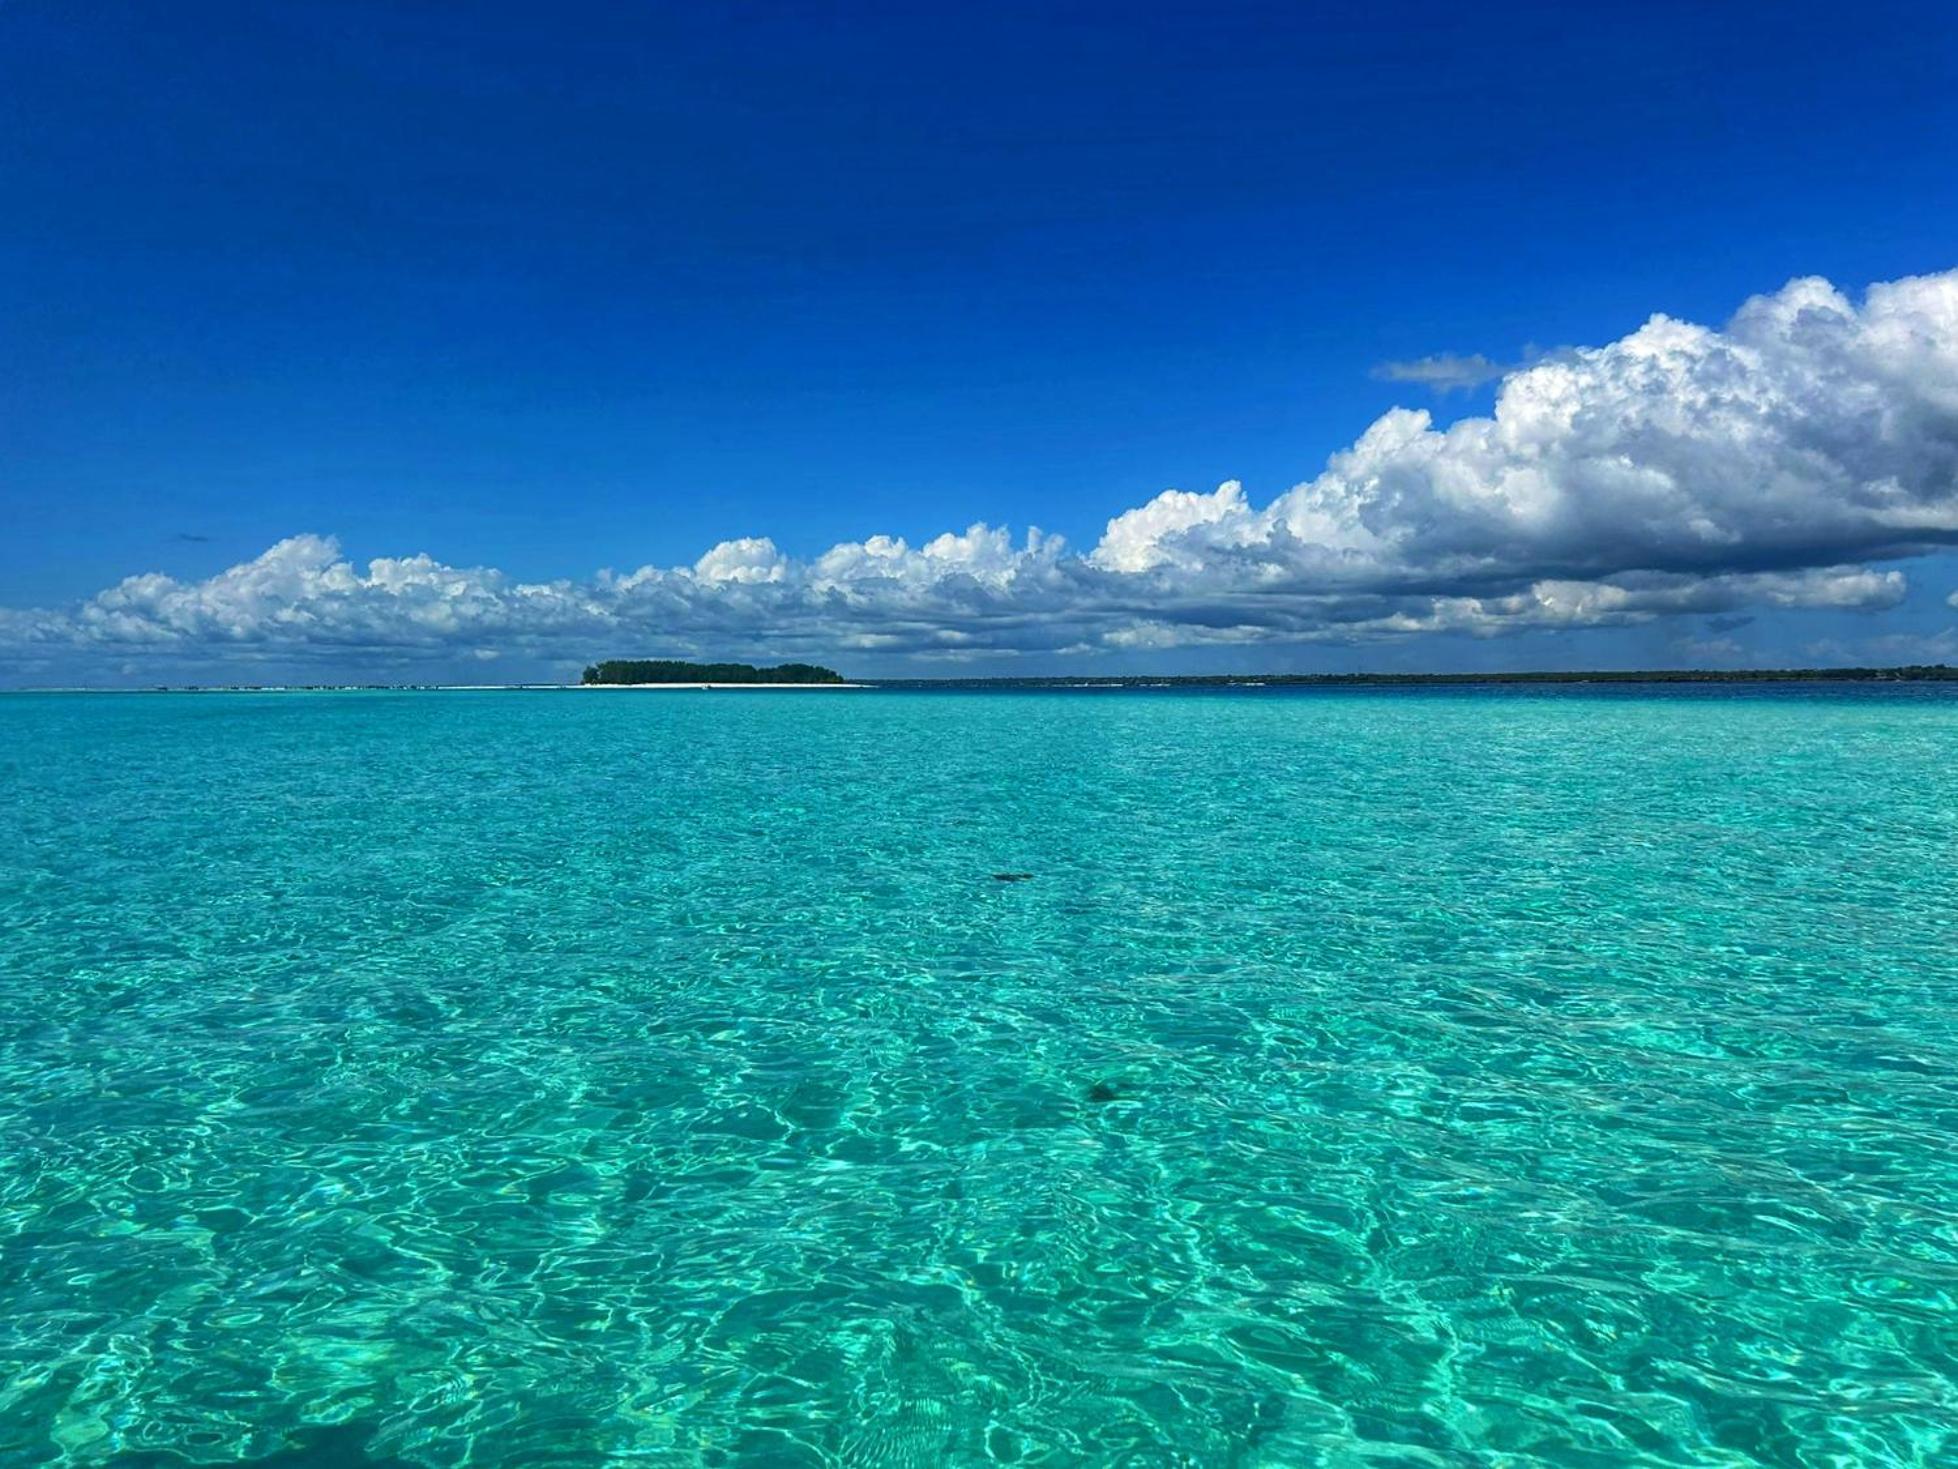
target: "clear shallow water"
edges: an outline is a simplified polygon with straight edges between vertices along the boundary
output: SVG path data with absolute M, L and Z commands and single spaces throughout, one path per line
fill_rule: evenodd
M 0 1462 L 9 1466 L 793 1464 L 1857 1465 L 1958 1463 L 1958 698 L 1906 690 L 1800 693 L 272 695 L 0 697 Z

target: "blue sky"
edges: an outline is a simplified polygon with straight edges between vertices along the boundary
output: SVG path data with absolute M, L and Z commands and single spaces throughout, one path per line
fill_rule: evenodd
M 1564 620 L 1412 617 L 1405 604 L 1280 606 L 1338 582 L 1310 558 L 1229 582 L 1227 616 L 1177 552 L 1131 561 L 1131 583 L 1077 576 L 1112 520 L 1172 488 L 1208 496 L 1233 479 L 1257 511 L 1319 474 L 1390 408 L 1428 410 L 1436 427 L 1491 411 L 1499 383 L 1446 390 L 1384 365 L 1477 355 L 1504 368 L 1625 340 L 1656 312 L 1718 330 L 1749 297 L 1820 275 L 1860 311 L 1865 287 L 1958 267 L 1958 13 L 1944 5 L 1539 7 L 1218 5 L 730 6 L 291 4 L 19 4 L 0 9 L 0 512 L 0 666 L 32 682 L 54 667 L 146 682 L 214 669 L 537 676 L 607 652 L 826 655 L 874 671 L 1824 661 L 1937 653 L 1954 616 L 1944 530 L 1927 511 L 1917 538 L 1769 545 L 1703 568 L 1586 506 L 1612 488 L 1573 483 L 1571 516 L 1630 546 L 1614 559 L 1556 544 L 1505 561 L 1478 532 L 1474 585 L 1432 580 L 1462 547 L 1424 559 L 1416 597 L 1507 596 L 1548 579 L 1758 575 L 1854 564 L 1903 575 L 1864 594 L 1743 582 Z M 911 551 L 977 524 L 1065 536 L 1060 585 L 994 558 L 972 587 L 892 572 L 841 622 L 770 593 L 838 545 L 901 537 Z M 693 565 L 717 543 L 766 537 L 773 553 L 705 610 L 665 583 L 661 601 L 531 627 L 508 611 L 509 588 Z M 1898 413 L 1928 423 L 1908 493 L 1933 508 L 1947 502 L 1942 338 Z M 233 616 L 234 583 L 78 621 L 76 608 L 135 574 L 193 589 L 302 536 L 250 583 L 250 620 Z M 441 567 L 494 571 L 490 590 L 429 574 L 406 633 L 390 629 L 368 563 L 425 555 Z M 1942 332 L 1938 295 L 1909 319 Z

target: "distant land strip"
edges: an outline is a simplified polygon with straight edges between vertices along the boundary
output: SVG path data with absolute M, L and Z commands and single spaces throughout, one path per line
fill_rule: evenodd
M 966 688 L 1139 689 L 1162 688 L 1338 687 L 1495 685 L 1674 684 L 1748 684 L 1782 682 L 1831 683 L 1878 682 L 1958 682 L 1958 667 L 1939 664 L 1885 667 L 1730 670 L 1689 669 L 1502 672 L 1178 675 L 928 678 L 862 680 L 873 688 Z
M 807 685 L 844 683 L 840 673 L 812 664 L 786 663 L 768 669 L 742 663 L 696 663 L 674 660 L 630 660 L 614 659 L 596 663 L 583 669 L 582 685 L 725 684 L 790 684 Z

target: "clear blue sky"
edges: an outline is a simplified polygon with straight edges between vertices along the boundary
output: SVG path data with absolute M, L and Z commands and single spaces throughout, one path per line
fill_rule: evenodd
M 1258 505 L 1312 474 L 1391 405 L 1486 414 L 1490 388 L 1448 395 L 1374 375 L 1382 361 L 1611 342 L 1659 311 L 1718 326 L 1746 296 L 1816 273 L 1847 288 L 1958 266 L 1958 11 L 1946 4 L 1546 6 L 1213 4 L 796 5 L 13 3 L 0 10 L 0 605 L 52 608 L 143 570 L 199 579 L 301 531 L 337 536 L 353 560 L 418 553 L 536 580 L 691 561 L 720 539 L 767 535 L 792 558 L 880 533 L 920 540 L 979 521 L 1055 531 L 1087 550 L 1110 518 L 1171 486 L 1202 492 L 1237 477 Z

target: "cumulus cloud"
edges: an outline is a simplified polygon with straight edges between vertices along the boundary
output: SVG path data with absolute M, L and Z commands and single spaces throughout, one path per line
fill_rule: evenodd
M 1958 271 L 1872 286 L 1859 304 L 1822 279 L 1801 279 L 1748 303 L 1720 330 L 1658 315 L 1624 338 L 1506 373 L 1492 413 L 1438 427 L 1426 410 L 1392 409 L 1310 478 L 1259 506 L 1235 480 L 1208 494 L 1171 490 L 1112 518 L 1097 545 L 1076 553 L 1056 537 L 979 525 L 920 544 L 881 535 L 797 559 L 761 535 L 720 543 L 689 565 L 534 584 L 417 555 L 352 564 L 330 538 L 301 534 L 202 582 L 139 574 L 72 608 L 0 612 L 0 654 L 14 660 L 84 648 L 109 656 L 520 654 L 571 658 L 622 650 L 846 656 L 852 649 L 923 658 L 1273 642 L 1327 642 L 1630 624 L 1683 615 L 1740 616 L 1746 608 L 1890 608 L 1905 595 L 1903 574 L 1874 566 L 1958 542 Z
M 719 543 L 695 562 L 694 572 L 697 579 L 709 584 L 732 582 L 740 583 L 779 582 L 788 574 L 790 563 L 768 537 L 750 537 Z
M 1503 377 L 1508 369 L 1479 353 L 1469 355 L 1437 354 L 1407 361 L 1389 361 L 1378 365 L 1371 374 L 1377 379 L 1390 382 L 1419 384 L 1443 392 L 1472 389 Z

